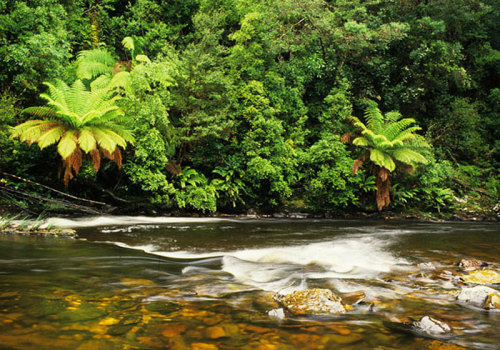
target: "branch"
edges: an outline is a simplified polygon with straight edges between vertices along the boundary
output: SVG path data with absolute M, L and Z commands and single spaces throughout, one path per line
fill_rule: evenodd
M 469 186 L 455 178 L 452 178 L 452 181 L 459 185 L 468 190 L 474 191 L 480 194 L 491 198 L 497 200 L 499 200 L 500 198 L 497 197 L 485 191 L 478 189 L 472 188 L 474 187 Z
M 101 202 L 86 199 L 74 196 L 47 186 L 28 179 L 27 179 L 1 171 L 0 170 L 0 174 L 11 177 L 24 182 L 34 184 L 67 197 L 73 199 L 81 201 L 104 206 L 108 206 L 108 204 Z
M 0 191 L 2 191 L 27 198 L 34 199 L 39 201 L 43 201 L 55 204 L 63 205 L 63 206 L 78 210 L 82 212 L 88 213 L 96 215 L 102 214 L 102 212 L 93 208 L 81 205 L 74 204 L 69 202 L 65 200 L 58 200 L 49 198 L 45 198 L 37 195 L 32 194 L 12 188 L 9 186 L 0 186 Z

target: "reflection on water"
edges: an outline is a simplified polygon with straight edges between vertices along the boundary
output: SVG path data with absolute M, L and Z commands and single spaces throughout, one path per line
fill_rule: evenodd
M 463 257 L 473 257 L 500 265 L 500 227 L 495 224 L 341 221 L 245 220 L 148 218 L 97 218 L 85 221 L 58 221 L 62 225 L 78 227 L 78 234 L 87 240 L 49 239 L 0 236 L 0 347 L 26 349 L 60 348 L 65 349 L 144 349 L 154 348 L 193 349 L 438 349 L 441 340 L 421 338 L 387 327 L 388 320 L 433 316 L 451 324 L 457 336 L 446 342 L 470 348 L 495 349 L 500 342 L 498 328 L 500 313 L 488 313 L 463 307 L 454 302 L 459 286 L 454 282 L 437 276 L 446 270 L 459 275 L 456 263 Z M 329 288 L 342 295 L 362 291 L 366 300 L 342 317 L 299 317 L 278 321 L 268 316 L 268 311 L 276 307 L 272 298 L 273 292 L 316 287 Z M 431 261 L 438 267 L 436 271 L 421 271 L 416 264 Z

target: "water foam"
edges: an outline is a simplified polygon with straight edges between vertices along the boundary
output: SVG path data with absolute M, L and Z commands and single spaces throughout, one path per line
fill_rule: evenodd
M 79 228 L 105 226 L 126 225 L 147 224 L 166 224 L 189 223 L 203 223 L 227 221 L 235 221 L 234 219 L 222 218 L 202 218 L 180 217 L 159 217 L 137 216 L 97 216 L 93 217 L 89 217 L 78 219 L 56 218 L 49 218 L 44 225 L 50 225 L 61 228 Z
M 321 279 L 350 279 L 357 280 L 375 278 L 382 273 L 386 273 L 410 263 L 405 260 L 394 256 L 388 249 L 388 240 L 373 236 L 364 237 L 343 238 L 293 246 L 278 246 L 230 251 L 193 252 L 187 251 L 166 251 L 154 245 L 131 246 L 123 243 L 114 243 L 122 247 L 142 250 L 149 253 L 175 259 L 202 259 L 214 257 L 222 257 L 222 271 L 231 274 L 238 281 L 265 290 L 277 292 L 285 289 L 302 289 L 307 287 L 306 280 Z

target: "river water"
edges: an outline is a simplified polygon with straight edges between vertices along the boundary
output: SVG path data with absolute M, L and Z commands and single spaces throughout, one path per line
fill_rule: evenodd
M 455 300 L 460 288 L 458 262 L 463 258 L 477 258 L 497 266 L 500 262 L 500 225 L 493 223 L 437 223 L 354 220 L 244 220 L 117 217 L 79 220 L 52 219 L 58 226 L 75 228 L 82 239 L 53 239 L 1 235 L 0 240 L 0 348 L 15 349 L 241 349 L 453 349 L 500 349 L 500 312 L 488 312 L 459 305 Z M 268 316 L 269 311 L 279 307 L 272 299 L 273 293 L 284 293 L 305 288 L 328 288 L 346 299 L 364 292 L 364 299 L 343 316 L 289 316 L 283 320 Z M 441 339 L 408 332 L 397 324 L 417 320 L 426 315 L 442 320 L 453 328 L 453 336 Z M 417 264 L 432 262 L 436 269 L 430 271 Z

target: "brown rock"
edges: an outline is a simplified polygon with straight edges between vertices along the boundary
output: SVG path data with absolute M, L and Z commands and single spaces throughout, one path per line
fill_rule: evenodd
M 336 295 L 329 289 L 319 289 L 310 289 L 302 291 L 297 291 L 284 295 L 276 295 L 275 300 L 284 306 L 292 313 L 296 315 L 300 315 L 313 314 L 317 315 L 334 314 L 342 314 L 347 311 L 342 303 L 342 299 Z
M 164 337 L 170 338 L 178 336 L 183 333 L 186 329 L 186 325 L 185 325 L 178 323 L 172 323 L 167 326 L 161 333 Z
M 478 269 L 482 267 L 488 266 L 488 264 L 482 261 L 475 259 L 463 259 L 459 262 L 459 266 L 462 270 L 467 271 L 469 271 Z
M 213 344 L 203 343 L 195 343 L 191 344 L 191 350 L 218 350 L 218 348 L 217 346 Z
M 217 339 L 225 337 L 227 337 L 227 334 L 223 327 L 215 326 L 213 327 L 209 327 L 205 329 L 205 334 L 208 338 L 213 339 Z

